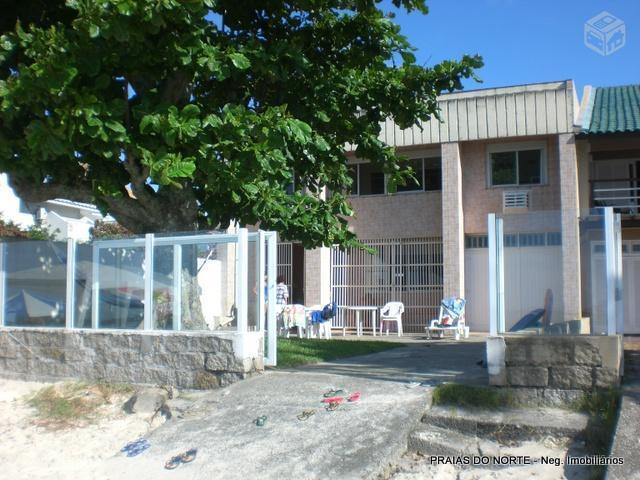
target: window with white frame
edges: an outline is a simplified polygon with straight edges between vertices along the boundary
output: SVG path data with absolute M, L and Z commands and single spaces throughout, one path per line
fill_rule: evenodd
M 437 191 L 441 190 L 442 177 L 441 166 L 441 160 L 438 156 L 434 158 L 423 158 L 411 159 L 408 163 L 413 171 L 414 179 L 408 179 L 406 185 L 398 185 L 397 192 Z M 349 164 L 349 171 L 352 181 L 348 194 L 361 196 L 383 194 L 388 193 L 386 176 L 381 168 L 370 163 Z
M 488 154 L 488 180 L 489 186 L 504 186 L 537 185 L 545 183 L 546 179 L 546 162 L 545 149 L 543 144 L 523 144 L 516 146 L 495 146 L 489 147 Z

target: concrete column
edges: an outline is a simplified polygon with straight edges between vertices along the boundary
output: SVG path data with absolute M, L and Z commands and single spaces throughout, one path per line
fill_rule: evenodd
M 304 283 L 304 297 L 306 305 L 323 305 L 331 302 L 330 283 L 330 275 L 331 271 L 330 262 L 330 253 L 331 251 L 329 247 L 322 247 L 311 250 L 305 250 L 304 255 L 305 272 Z
M 582 312 L 581 303 L 580 239 L 579 232 L 579 204 L 578 167 L 575 136 L 571 134 L 562 134 L 558 136 L 559 148 L 560 187 L 561 205 L 562 245 L 562 276 L 563 282 L 562 295 L 565 320 L 581 319 Z
M 462 199 L 462 173 L 460 151 L 460 145 L 456 142 L 442 144 L 442 218 L 444 284 L 443 293 L 444 297 L 453 296 L 464 297 L 464 223 Z

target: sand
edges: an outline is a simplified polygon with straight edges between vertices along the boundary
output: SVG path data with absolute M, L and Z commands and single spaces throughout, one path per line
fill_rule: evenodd
M 52 384 L 0 379 L 0 461 L 1 467 L 0 478 L 11 479 L 63 479 L 83 480 L 97 478 L 93 473 L 104 459 L 117 455 L 121 455 L 120 450 L 126 443 L 146 434 L 160 423 L 156 420 L 150 424 L 150 415 L 126 414 L 122 409 L 122 402 L 115 402 L 101 409 L 99 418 L 80 427 L 51 430 L 37 424 L 34 417 L 34 409 L 27 405 L 26 398 L 42 388 Z

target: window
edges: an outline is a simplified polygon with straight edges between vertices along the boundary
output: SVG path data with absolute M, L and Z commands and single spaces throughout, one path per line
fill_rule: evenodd
M 384 194 L 386 190 L 386 186 L 385 175 L 381 168 L 381 167 L 368 163 L 359 164 L 359 195 L 365 195 Z
M 421 158 L 409 160 L 408 164 L 413 170 L 415 180 L 408 179 L 406 185 L 398 185 L 397 190 L 399 192 L 440 191 L 442 186 L 441 158 Z M 349 164 L 349 174 L 352 179 L 352 185 L 348 192 L 349 195 L 372 195 L 388 193 L 386 176 L 380 167 L 372 165 L 371 163 Z
M 543 147 L 538 148 L 526 148 L 515 150 L 498 150 L 490 151 L 489 156 L 489 174 L 490 186 L 538 185 L 544 183 L 544 162 Z
M 442 188 L 442 176 L 441 157 L 435 158 L 424 158 L 425 184 L 425 191 L 440 191 Z
M 358 177 L 359 165 L 355 164 L 353 165 L 349 165 L 348 170 L 349 168 L 349 175 L 352 179 L 352 183 L 347 193 L 350 195 L 359 195 L 358 181 Z
M 406 185 L 398 185 L 397 190 L 398 192 L 413 191 L 422 191 L 424 186 L 423 163 L 423 159 L 413 159 L 409 160 L 408 164 L 413 170 L 414 179 L 410 178 L 406 180 Z

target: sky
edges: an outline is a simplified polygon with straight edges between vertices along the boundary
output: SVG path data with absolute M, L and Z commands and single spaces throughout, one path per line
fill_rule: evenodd
M 442 60 L 459 58 L 464 54 L 478 53 L 483 56 L 486 65 L 478 72 L 483 84 L 470 81 L 465 83 L 465 89 L 473 89 L 570 79 L 574 79 L 580 98 L 584 85 L 603 86 L 624 85 L 634 83 L 640 84 L 640 0 L 427 0 L 430 14 L 398 12 L 395 21 L 401 26 L 402 32 L 417 49 L 416 55 L 419 63 L 430 66 Z M 626 43 L 622 48 L 608 55 L 600 55 L 585 46 L 584 34 L 585 22 L 604 11 L 624 21 L 626 32 Z M 390 1 L 385 0 L 384 11 L 393 10 Z

